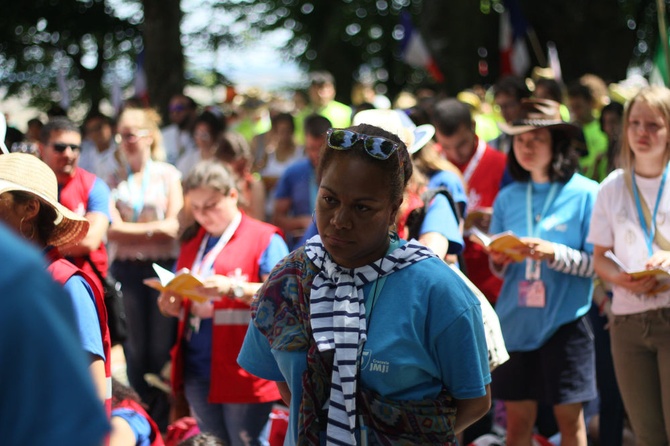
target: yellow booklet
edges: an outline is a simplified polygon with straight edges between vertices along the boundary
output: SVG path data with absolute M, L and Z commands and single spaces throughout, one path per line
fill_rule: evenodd
M 191 274 L 189 270 L 185 269 L 180 270 L 176 274 L 170 271 L 153 262 L 153 267 L 157 274 L 158 278 L 148 278 L 143 281 L 145 285 L 163 292 L 170 291 L 197 302 L 202 303 L 210 299 L 208 295 L 200 293 L 196 290 L 204 284 L 198 276 Z
M 668 271 L 658 268 L 648 269 L 636 271 L 632 271 L 624 265 L 622 261 L 611 251 L 606 251 L 605 256 L 613 261 L 622 270 L 631 276 L 635 281 L 649 276 L 654 276 L 659 284 L 652 292 L 651 294 L 665 291 L 670 289 L 670 274 Z
M 516 251 L 520 248 L 525 248 L 527 245 L 511 231 L 509 231 L 494 235 L 489 235 L 484 233 L 476 227 L 473 226 L 470 230 L 470 240 L 483 246 L 488 247 L 493 250 L 505 253 L 518 262 L 524 259 L 525 257 Z

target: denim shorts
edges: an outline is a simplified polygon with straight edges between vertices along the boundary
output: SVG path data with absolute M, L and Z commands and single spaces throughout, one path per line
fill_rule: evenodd
M 595 354 L 593 331 L 587 316 L 583 316 L 576 320 L 560 327 L 548 341 L 537 350 L 525 352 L 510 352 L 510 359 L 492 373 L 492 398 L 508 401 L 534 400 L 540 403 L 552 405 L 586 402 L 596 397 Z

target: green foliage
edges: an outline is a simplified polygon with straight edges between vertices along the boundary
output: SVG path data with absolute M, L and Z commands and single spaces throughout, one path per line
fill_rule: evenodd
M 141 12 L 127 19 L 115 17 L 113 9 L 102 0 L 33 0 L 13 2 L 12 7 L 3 8 L 0 18 L 0 85 L 6 87 L 8 95 L 27 94 L 31 99 L 31 105 L 45 109 L 51 103 L 59 100 L 57 77 L 59 71 L 64 75 L 72 104 L 88 103 L 95 108 L 104 96 L 103 77 L 110 67 L 120 68 L 118 72 L 130 72 L 137 52 L 142 49 L 142 39 L 138 27 L 142 17 Z M 120 79 L 123 86 L 132 79 Z M 111 85 L 111 80 L 107 79 L 107 85 Z

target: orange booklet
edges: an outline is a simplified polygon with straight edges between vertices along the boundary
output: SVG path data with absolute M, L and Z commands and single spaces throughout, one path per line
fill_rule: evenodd
M 162 292 L 170 291 L 197 302 L 202 303 L 210 299 L 209 295 L 198 293 L 197 288 L 203 286 L 201 279 L 195 275 L 191 274 L 189 270 L 185 269 L 180 270 L 176 274 L 155 263 L 152 265 L 158 277 L 145 279 L 143 283 Z
M 470 240 L 483 246 L 488 247 L 493 250 L 505 253 L 518 262 L 524 259 L 525 257 L 517 252 L 518 248 L 523 248 L 527 246 L 524 242 L 510 231 L 494 235 L 489 235 L 484 233 L 474 226 L 470 230 Z
M 606 251 L 605 257 L 609 258 L 622 270 L 630 275 L 633 279 L 638 280 L 650 276 L 654 276 L 660 284 L 651 292 L 654 293 L 662 292 L 670 289 L 670 274 L 668 271 L 658 268 L 648 269 L 636 271 L 632 271 L 624 265 L 622 261 L 611 251 Z

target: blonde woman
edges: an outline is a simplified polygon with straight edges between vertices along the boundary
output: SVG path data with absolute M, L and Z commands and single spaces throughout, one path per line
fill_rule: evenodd
M 670 341 L 670 291 L 665 287 L 661 287 L 654 275 L 635 279 L 617 266 L 606 254 L 610 250 L 630 271 L 670 267 L 670 218 L 670 190 L 666 180 L 670 155 L 670 90 L 664 87 L 648 87 L 640 91 L 626 106 L 623 118 L 623 142 L 621 157 L 623 168 L 612 172 L 603 182 L 595 204 L 588 240 L 594 245 L 595 268 L 600 278 L 612 284 L 613 297 L 610 308 L 615 318 L 610 327 L 611 344 L 616 376 L 626 410 L 636 436 L 636 445 L 661 445 L 670 443 Z
M 183 204 L 182 190 L 179 171 L 172 165 L 162 161 L 164 154 L 159 126 L 160 119 L 155 111 L 147 109 L 130 108 L 123 111 L 119 118 L 117 140 L 126 162 L 126 178 L 117 185 L 112 192 L 112 221 L 108 234 L 115 257 L 112 267 L 113 275 L 122 283 L 130 336 L 124 346 L 130 384 L 150 407 L 150 414 L 162 429 L 166 429 L 169 406 L 166 395 L 154 388 L 149 388 L 143 377 L 148 373 L 159 373 L 169 358 L 169 351 L 174 342 L 176 334 L 176 320 L 163 317 L 156 307 L 157 292 L 145 286 L 142 280 L 156 276 L 151 263 L 157 263 L 168 269 L 172 268 L 178 252 L 177 236 L 178 226 L 177 215 Z

